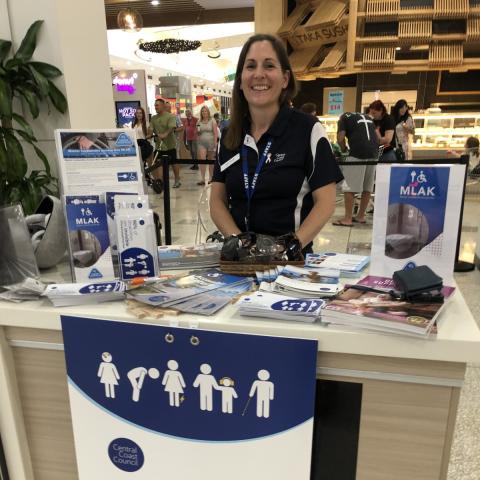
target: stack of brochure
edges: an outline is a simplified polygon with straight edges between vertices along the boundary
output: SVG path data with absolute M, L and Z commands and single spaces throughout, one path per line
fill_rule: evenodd
M 326 301 L 316 298 L 294 298 L 278 294 L 259 291 L 242 299 L 239 304 L 239 313 L 246 316 L 265 317 L 271 319 L 290 320 L 311 323 L 315 322 L 319 318 L 321 310 Z
M 387 291 L 392 289 L 394 283 L 391 279 L 380 277 L 365 277 L 358 285 L 380 289 L 385 288 L 385 293 L 358 290 L 349 286 L 332 300 L 328 304 L 322 313 L 322 323 L 342 328 L 347 327 L 351 329 L 372 331 L 421 337 L 426 337 L 436 332 L 436 321 L 445 303 L 438 303 L 416 302 L 393 299 Z M 448 298 L 454 290 L 452 287 L 444 287 L 444 296 Z
M 260 289 L 266 291 L 294 297 L 308 298 L 313 297 L 326 297 L 333 296 L 341 290 L 339 279 L 340 274 L 338 270 L 324 269 L 314 269 L 302 268 L 289 265 L 286 265 L 273 283 L 268 284 L 265 282 L 260 283 Z
M 80 305 L 89 304 L 93 304 L 123 299 L 126 288 L 126 283 L 119 281 L 113 281 L 109 282 L 80 283 L 62 284 L 52 284 L 47 286 L 44 294 L 56 307 Z
M 354 277 L 359 275 L 361 270 L 369 263 L 370 257 L 361 255 L 337 253 L 333 252 L 325 252 L 321 253 L 311 253 L 306 255 L 305 266 L 311 268 L 321 268 L 336 269 L 340 271 L 341 276 L 348 277 Z
M 251 289 L 253 282 L 251 278 L 241 277 L 222 273 L 218 268 L 194 271 L 173 279 L 159 280 L 127 292 L 127 297 L 149 305 L 176 309 L 184 312 L 209 315 L 214 313 L 231 301 L 234 297 Z
M 192 245 L 188 246 L 184 245 L 167 245 L 158 247 L 158 255 L 161 270 L 184 269 L 205 268 L 218 266 L 220 261 L 220 254 L 223 243 L 203 243 L 205 244 Z
M 29 300 L 37 300 L 43 293 L 46 287 L 42 282 L 35 278 L 27 277 L 20 282 L 15 284 L 0 287 L 0 299 L 10 301 L 16 303 Z

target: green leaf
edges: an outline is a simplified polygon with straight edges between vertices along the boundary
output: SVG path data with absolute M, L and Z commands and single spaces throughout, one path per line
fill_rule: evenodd
M 12 118 L 12 91 L 10 85 L 0 76 L 0 117 L 5 116 L 3 117 Z
M 47 79 L 41 74 L 36 71 L 33 67 L 29 66 L 29 69 L 37 86 L 38 86 L 39 92 L 41 93 L 42 97 L 46 97 L 49 93 L 49 84 Z
M 6 148 L 4 143 L 3 134 L 3 128 L 0 132 L 0 176 L 6 178 L 7 174 L 8 162 Z M 2 187 L 1 184 L 0 187 Z
M 14 58 L 19 59 L 26 61 L 30 60 L 36 47 L 37 37 L 38 32 L 40 28 L 43 23 L 43 20 L 37 20 L 30 26 L 25 36 L 22 41 L 20 46 L 14 56 Z
M 8 54 L 11 48 L 12 43 L 11 42 L 6 40 L 0 39 L 0 63 L 2 63 L 4 61 Z
M 7 179 L 14 182 L 22 179 L 25 175 L 28 169 L 27 162 L 24 155 L 23 149 L 19 141 L 13 134 L 6 130 L 4 133 L 7 157 Z
M 34 69 L 45 77 L 48 78 L 54 78 L 62 75 L 62 72 L 56 67 L 50 64 L 42 62 L 30 62 L 29 65 L 34 68 Z
M 27 134 L 25 131 L 17 129 L 14 129 L 14 132 L 20 136 L 24 140 L 28 143 L 33 145 L 33 144 L 36 140 Z
M 51 179 L 51 174 L 50 165 L 46 156 L 37 146 L 33 145 L 33 147 L 37 155 L 42 161 L 43 165 L 44 163 L 45 170 L 49 178 L 50 177 Z
M 22 60 L 13 58 L 8 60 L 7 61 L 5 64 L 5 69 L 7 70 L 11 70 L 16 67 L 23 64 L 25 62 Z
M 30 112 L 33 118 L 37 118 L 39 114 L 39 108 L 38 104 L 37 97 L 33 92 L 24 88 L 19 88 L 18 91 L 20 94 L 26 101 L 29 107 Z
M 49 88 L 50 86 L 49 92 L 49 96 L 52 102 L 56 109 L 62 113 L 66 113 L 68 105 L 65 97 L 61 91 L 54 85 L 55 84 L 48 79 Z
M 25 119 L 21 116 L 15 113 L 12 114 L 14 120 L 21 126 L 23 130 L 31 139 L 35 141 L 36 139 L 32 129 Z

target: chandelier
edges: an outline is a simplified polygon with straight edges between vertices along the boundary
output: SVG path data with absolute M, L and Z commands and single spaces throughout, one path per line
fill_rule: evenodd
M 132 8 L 124 8 L 119 11 L 117 18 L 117 24 L 119 28 L 125 31 L 140 31 L 143 26 L 143 18 L 139 12 Z
M 177 53 L 195 50 L 201 46 L 201 42 L 196 40 L 190 41 L 192 40 L 166 39 L 161 40 L 150 42 L 144 42 L 139 45 L 139 49 L 146 52 L 157 53 L 162 53 L 166 54 Z

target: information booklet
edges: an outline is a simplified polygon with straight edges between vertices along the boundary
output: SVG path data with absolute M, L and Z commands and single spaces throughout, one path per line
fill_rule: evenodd
M 426 337 L 430 334 L 435 321 L 445 303 L 412 302 L 394 299 L 387 293 L 380 293 L 360 290 L 347 287 L 342 292 L 329 302 L 322 313 L 321 323 L 352 327 L 354 329 L 369 330 L 397 334 L 411 335 L 419 337 Z
M 106 210 L 106 206 L 99 195 L 66 195 L 65 200 L 65 206 L 68 229 L 68 235 L 70 254 L 74 279 L 78 282 L 83 282 L 95 279 L 110 280 L 115 278 L 111 252 Z
M 395 165 L 379 164 L 376 171 L 375 209 L 373 227 L 370 274 L 391 277 L 395 271 L 421 265 L 427 265 L 447 283 L 452 283 L 465 169 L 465 165 L 431 165 L 407 164 L 399 166 Z
M 194 245 L 167 245 L 158 247 L 158 256 L 161 270 L 202 268 L 215 267 L 219 265 L 220 259 L 220 254 L 223 243 L 216 242 L 214 243 L 205 243 Z
M 114 191 L 140 193 L 144 193 L 143 171 L 140 159 L 134 130 L 126 129 L 86 130 L 55 130 L 55 138 L 57 151 L 59 172 L 61 180 L 63 194 L 102 194 L 107 191 Z
M 362 255 L 328 252 L 321 253 L 307 253 L 305 261 L 305 266 L 311 268 L 320 268 L 339 269 L 342 276 L 357 276 L 362 269 L 369 263 L 371 257 Z
M 307 297 L 325 297 L 334 295 L 340 290 L 339 279 L 340 274 L 338 270 L 316 269 L 309 269 L 286 265 L 276 279 L 273 285 L 273 291 L 281 293 L 285 295 Z
M 186 273 L 185 275 L 164 281 L 160 280 L 132 290 L 127 293 L 127 297 L 154 306 L 170 307 L 181 301 L 221 288 L 229 288 L 252 282 L 250 278 L 235 276 L 222 273 L 219 269 L 215 268 Z
M 324 300 L 316 298 L 294 298 L 287 296 L 278 294 L 259 291 L 245 297 L 240 300 L 239 307 L 239 313 L 246 316 L 265 317 L 271 319 L 288 320 L 312 323 L 316 321 L 320 316 L 321 310 L 325 304 Z
M 69 306 L 89 304 L 95 304 L 110 301 L 119 300 L 123 300 L 126 287 L 125 283 L 120 281 L 113 281 L 111 282 L 75 283 L 67 284 L 52 284 L 47 286 L 44 295 L 52 302 L 55 307 Z

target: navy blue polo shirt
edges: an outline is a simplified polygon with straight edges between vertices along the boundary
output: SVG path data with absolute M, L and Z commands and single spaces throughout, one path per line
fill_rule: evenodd
M 272 143 L 267 158 L 260 172 L 251 202 L 249 223 L 250 231 L 277 236 L 298 230 L 300 225 L 313 207 L 312 191 L 329 184 L 341 181 L 343 177 L 335 159 L 324 129 L 315 117 L 285 106 L 281 108 L 270 128 L 256 143 L 251 135 L 249 121 L 244 126 L 244 143 L 247 157 L 250 185 L 253 178 L 257 164 L 270 139 Z M 241 148 L 234 151 L 228 150 L 221 141 L 218 159 L 214 168 L 213 181 L 225 183 L 229 209 L 236 224 L 241 231 L 246 231 L 247 200 L 243 178 Z

